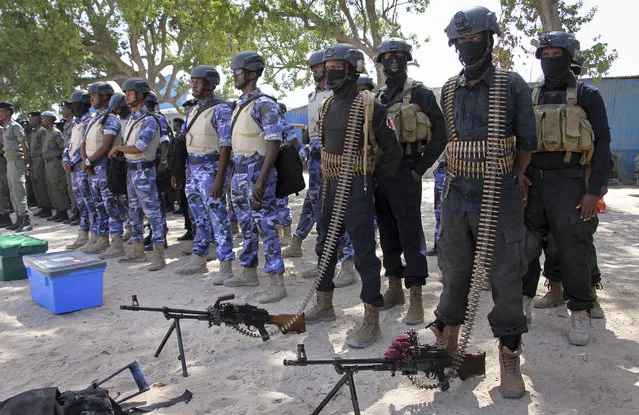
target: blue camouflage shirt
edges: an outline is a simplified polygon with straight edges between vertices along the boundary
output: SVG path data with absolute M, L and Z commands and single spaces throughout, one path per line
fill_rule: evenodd
M 73 166 L 79 162 L 81 158 L 81 152 L 80 150 L 81 146 L 76 150 L 74 154 L 69 154 L 70 140 L 66 144 L 63 154 L 62 161 L 67 164 Z M 85 131 L 92 117 L 91 113 L 88 112 L 83 115 L 74 121 L 73 126 L 83 123 L 85 128 Z
M 218 134 L 219 144 L 220 147 L 232 147 L 231 132 L 232 109 L 225 103 L 215 99 L 217 97 L 213 96 L 204 103 L 200 102 L 190 111 L 203 111 L 218 103 L 219 103 L 213 111 L 211 118 L 211 124 Z M 187 123 L 184 123 L 181 130 L 181 135 L 185 132 L 187 127 Z
M 142 152 L 144 152 L 158 131 L 159 126 L 154 117 L 150 116 L 151 113 L 143 106 L 140 110 L 133 112 L 128 121 L 132 123 L 143 117 L 140 134 L 134 145 Z M 126 140 L 127 136 L 122 138 Z
M 166 142 L 170 142 L 169 134 L 170 128 L 167 120 L 165 116 L 159 111 L 154 111 L 153 114 L 159 119 L 160 131 L 160 143 Z M 158 150 L 159 152 L 159 147 Z
M 283 132 L 284 126 L 278 105 L 271 97 L 263 96 L 256 99 L 254 107 L 251 115 L 257 124 L 264 132 L 264 141 L 283 141 Z M 249 93 L 241 96 L 236 104 L 241 105 L 255 96 L 262 94 L 259 88 Z

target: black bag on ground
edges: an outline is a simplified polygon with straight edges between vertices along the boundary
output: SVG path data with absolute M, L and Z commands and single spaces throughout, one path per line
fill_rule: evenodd
M 82 415 L 86 414 L 97 415 L 123 415 L 124 413 L 119 405 L 108 396 L 108 392 L 104 389 L 92 385 L 82 391 L 68 391 L 61 394 L 57 388 L 44 388 L 27 391 L 14 396 L 0 403 L 0 415 Z
M 127 190 L 126 178 L 127 174 L 127 164 L 125 156 L 116 156 L 108 159 L 107 168 L 107 188 L 115 195 L 127 195 Z
M 277 173 L 276 198 L 284 198 L 292 194 L 297 193 L 305 188 L 305 183 L 303 175 L 303 164 L 293 144 L 289 143 L 280 147 L 279 153 L 275 162 L 275 166 Z

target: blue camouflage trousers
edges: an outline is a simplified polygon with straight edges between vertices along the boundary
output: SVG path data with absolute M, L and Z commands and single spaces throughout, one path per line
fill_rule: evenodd
M 442 196 L 446 174 L 446 162 L 441 161 L 433 172 L 434 176 L 434 210 L 436 222 L 434 237 L 435 244 L 438 240 L 441 232 L 441 206 Z
M 134 163 L 130 163 L 127 172 L 127 182 L 129 209 L 129 218 L 132 229 L 132 241 L 137 242 L 143 242 L 144 236 L 144 217 L 145 215 L 150 225 L 152 236 L 152 243 L 155 245 L 165 243 L 160 206 L 157 190 L 156 181 L 156 171 L 155 167 L 143 168 L 139 170 L 133 170 L 129 167 Z
M 98 224 L 97 213 L 91 194 L 88 175 L 83 171 L 79 165 L 76 165 L 76 168 L 71 172 L 72 183 L 72 187 L 80 214 L 80 230 L 93 232 L 97 234 L 97 228 Z
M 276 202 L 275 191 L 277 179 L 277 171 L 273 167 L 267 175 L 264 186 L 264 194 L 261 206 L 255 206 L 252 197 L 253 187 L 260 173 L 264 158 L 256 153 L 250 156 L 236 156 L 233 176 L 231 180 L 231 190 L 232 200 L 244 240 L 243 250 L 240 256 L 240 264 L 244 267 L 256 267 L 258 263 L 258 254 L 259 240 L 261 236 L 264 247 L 265 262 L 264 271 L 268 274 L 283 274 L 284 268 L 279 237 L 276 226 L 277 221 L 276 212 Z
M 310 143 L 310 149 L 307 160 L 307 164 L 309 177 L 309 182 L 299 221 L 294 235 L 303 240 L 307 237 L 316 222 L 320 207 L 321 191 L 322 186 L 321 163 L 321 145 L 319 139 L 313 139 Z M 340 262 L 354 259 L 354 249 L 348 232 L 344 232 L 340 239 L 338 249 L 338 259 Z
M 208 255 L 210 241 L 215 240 L 219 261 L 225 261 L 234 260 L 233 241 L 229 218 L 226 208 L 226 191 L 221 198 L 214 198 L 210 196 L 210 190 L 218 173 L 219 161 L 205 161 L 200 164 L 191 163 L 195 158 L 190 156 L 187 171 L 187 180 L 185 190 L 189 206 L 192 213 L 196 230 L 192 253 L 201 256 Z
M 292 217 L 290 208 L 289 203 L 289 197 L 283 198 L 276 198 L 277 214 L 277 223 L 281 226 L 290 226 L 292 223 Z
M 107 171 L 106 162 L 98 163 L 94 168 L 94 175 L 89 175 L 90 191 L 97 214 L 97 236 L 103 237 L 109 235 L 123 235 L 123 230 L 122 213 L 120 205 L 117 199 L 107 187 Z

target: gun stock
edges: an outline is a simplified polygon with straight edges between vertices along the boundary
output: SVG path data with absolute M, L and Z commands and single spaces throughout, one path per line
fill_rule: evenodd
M 291 332 L 300 334 L 306 332 L 305 325 L 304 314 L 301 314 L 293 323 L 288 329 L 285 329 L 285 325 L 291 321 L 295 316 L 294 314 L 280 314 L 278 315 L 269 315 L 269 323 L 278 326 L 282 330 L 284 334 Z

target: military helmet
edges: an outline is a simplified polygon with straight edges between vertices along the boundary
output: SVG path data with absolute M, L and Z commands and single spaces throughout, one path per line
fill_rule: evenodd
M 405 52 L 407 57 L 407 61 L 412 61 L 412 47 L 409 43 L 402 39 L 396 38 L 392 38 L 383 40 L 381 44 L 377 46 L 376 50 L 377 54 L 376 62 L 381 63 L 382 59 L 384 53 L 391 52 Z
M 311 54 L 308 60 L 308 67 L 312 69 L 314 65 L 320 64 L 323 62 L 324 52 L 326 51 L 322 50 L 318 50 L 320 51 L 316 51 Z
M 88 90 L 88 94 L 97 93 L 103 96 L 109 96 L 114 94 L 114 90 L 112 86 L 106 82 L 96 82 L 89 85 Z
M 362 74 L 357 80 L 356 85 L 370 85 L 373 90 L 375 86 L 374 83 L 373 79 L 367 76 L 363 76 Z
M 60 102 L 60 106 L 63 107 L 71 107 L 71 102 L 67 101 L 68 100 L 64 100 Z
M 71 95 L 69 101 L 72 103 L 81 103 L 90 104 L 90 100 L 88 92 L 85 90 L 75 90 Z
M 232 58 L 231 65 L 231 70 L 242 69 L 251 72 L 256 72 L 265 69 L 265 63 L 263 59 L 257 52 L 253 51 L 244 51 L 237 54 Z
M 139 93 L 149 93 L 151 90 L 149 83 L 145 80 L 141 78 L 129 78 L 123 83 L 122 87 L 122 91 L 133 90 Z
M 157 95 L 155 92 L 151 91 L 145 96 L 144 101 L 145 102 L 149 102 L 154 104 L 158 104 L 158 100 Z
M 329 60 L 344 60 L 353 66 L 356 71 L 360 73 L 364 71 L 365 67 L 364 53 L 352 45 L 344 43 L 337 43 L 325 50 L 323 60 L 325 62 Z
M 125 99 L 125 94 L 123 93 L 117 92 L 119 93 L 114 93 L 111 97 L 109 101 L 109 106 L 112 110 L 117 109 L 124 106 L 127 106 Z
M 476 6 L 469 9 L 457 12 L 450 21 L 449 25 L 444 29 L 449 39 L 449 46 L 453 45 L 456 39 L 460 38 L 464 35 L 469 34 L 473 34 L 488 31 L 501 36 L 501 30 L 497 21 L 496 15 L 487 8 L 482 6 Z
M 541 33 L 532 43 L 536 48 L 535 58 L 541 59 L 543 49 L 547 47 L 558 47 L 567 51 L 572 62 L 577 62 L 581 55 L 580 50 L 580 42 L 571 34 L 561 31 L 552 31 L 548 32 Z
M 213 66 L 207 65 L 198 65 L 192 69 L 191 74 L 190 73 L 191 78 L 202 78 L 207 80 L 210 84 L 214 85 L 218 85 L 220 82 L 220 76 L 217 70 Z

